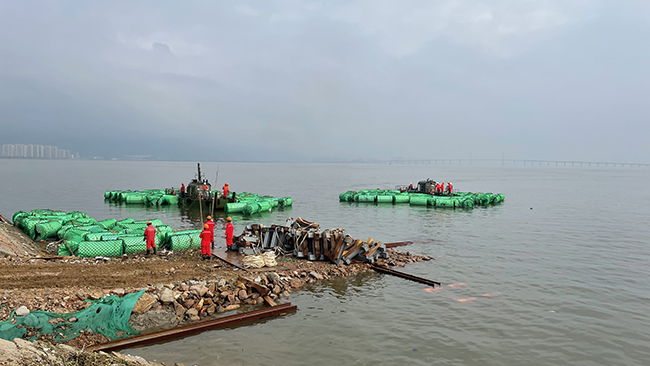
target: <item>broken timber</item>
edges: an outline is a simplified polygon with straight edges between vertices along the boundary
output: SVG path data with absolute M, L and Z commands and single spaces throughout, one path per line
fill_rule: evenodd
M 437 286 L 441 287 L 441 283 L 434 281 L 415 276 L 380 266 L 374 265 L 371 268 L 376 271 L 383 273 L 388 274 L 407 279 L 413 281 L 429 285 L 433 287 Z
M 187 325 L 175 328 L 136 336 L 124 339 L 112 341 L 87 347 L 87 350 L 94 351 L 103 351 L 105 352 L 134 347 L 146 344 L 168 340 L 207 330 L 221 328 L 276 315 L 281 315 L 297 310 L 297 306 L 290 303 L 283 304 L 249 312 L 232 315 L 211 320 Z

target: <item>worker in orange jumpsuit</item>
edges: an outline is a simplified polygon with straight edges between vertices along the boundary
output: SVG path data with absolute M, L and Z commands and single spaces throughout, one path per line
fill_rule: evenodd
M 150 250 L 153 249 L 153 253 L 155 256 L 156 252 L 156 246 L 155 242 L 156 230 L 151 221 L 147 221 L 147 227 L 145 230 L 144 235 L 144 239 L 146 242 L 146 255 L 150 255 Z
M 234 228 L 231 221 L 232 221 L 231 217 L 227 217 L 227 222 L 225 232 L 225 236 L 226 240 L 227 250 L 236 250 L 233 246 L 233 238 Z
M 214 230 L 215 224 L 211 217 L 212 216 L 207 216 L 206 226 L 207 224 L 209 228 L 211 233 L 211 238 L 210 236 L 211 242 L 211 249 L 214 249 Z
M 185 186 L 183 182 L 181 185 L 180 193 L 181 191 L 181 197 L 184 197 L 185 193 Z
M 453 187 L 451 183 L 449 182 L 447 182 L 447 191 L 449 195 L 452 195 L 452 191 Z
M 440 192 L 442 195 L 445 191 L 445 184 L 446 183 L 442 182 L 440 184 Z
M 211 255 L 211 253 L 210 246 L 212 238 L 212 233 L 210 229 L 208 224 L 204 224 L 203 229 L 199 236 L 200 236 L 201 240 L 201 248 L 202 258 L 203 260 L 208 259 L 210 259 Z
M 223 188 L 222 192 L 223 190 L 222 196 L 223 198 L 227 198 L 228 196 L 229 191 L 229 187 L 228 183 L 225 183 L 223 187 Z

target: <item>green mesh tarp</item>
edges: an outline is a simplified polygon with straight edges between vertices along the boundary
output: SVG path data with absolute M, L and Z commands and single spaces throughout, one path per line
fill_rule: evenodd
M 84 240 L 80 237 L 75 237 L 68 239 L 63 241 L 63 242 L 59 247 L 58 251 L 58 255 L 64 256 L 68 256 L 77 255 L 78 253 L 79 243 L 83 241 Z
M 170 250 L 185 250 L 190 249 L 199 248 L 201 239 L 199 237 L 201 230 L 193 230 L 191 231 L 186 231 L 182 233 L 176 232 L 171 235 L 169 239 L 170 243 Z
M 407 194 L 398 194 L 394 196 L 394 202 L 397 203 L 409 203 L 410 199 L 410 196 Z
M 117 221 L 116 219 L 105 219 L 107 220 L 98 221 L 97 224 L 109 230 L 113 228 L 116 225 Z
M 233 202 L 231 203 L 227 203 L 225 206 L 225 212 L 228 213 L 238 213 L 243 212 L 243 210 L 246 205 L 245 203 L 239 202 Z
M 103 231 L 101 232 L 89 232 L 85 234 L 84 239 L 87 241 L 99 241 L 103 240 L 103 236 L 107 234 L 113 234 L 109 231 Z
M 123 220 L 117 221 L 116 225 L 121 225 L 134 223 L 135 221 L 135 220 L 131 218 L 128 218 Z
M 48 222 L 41 222 L 35 226 L 36 236 L 37 238 L 44 239 L 56 237 L 58 232 L 62 227 L 61 221 L 55 221 L 53 220 Z
M 410 205 L 423 206 L 427 206 L 428 204 L 428 197 L 424 196 L 425 195 L 419 196 L 412 195 L 410 198 L 410 202 L 409 200 Z
M 377 202 L 380 203 L 393 203 L 394 199 L 394 196 L 390 195 L 381 195 L 377 196 Z
M 376 200 L 376 195 L 366 194 L 359 194 L 355 196 L 355 201 L 360 202 L 370 203 L 374 203 Z
M 284 197 L 279 199 L 278 200 L 279 206 L 281 207 L 285 207 L 292 206 L 292 204 L 293 202 L 291 197 Z
M 260 211 L 260 204 L 256 202 L 254 202 L 245 205 L 243 210 L 242 211 L 243 214 L 246 215 L 250 215 L 261 212 Z
M 151 221 L 151 224 L 154 226 L 158 226 L 163 225 L 163 222 L 161 220 L 157 219 L 153 219 L 149 220 L 136 221 L 132 224 L 140 224 L 145 226 L 146 227 L 148 221 Z
M 124 244 L 124 252 L 127 254 L 133 254 L 146 251 L 146 242 L 144 236 L 140 237 L 122 237 Z M 158 243 L 156 243 L 156 247 L 159 247 Z
M 28 216 L 30 215 L 26 212 L 22 211 L 16 211 L 12 217 L 12 221 L 14 224 L 21 220 L 23 218 Z
M 98 300 L 92 301 L 88 308 L 74 313 L 54 313 L 43 311 L 32 311 L 29 315 L 22 317 L 15 316 L 14 311 L 8 320 L 0 323 L 0 338 L 11 341 L 15 338 L 23 338 L 27 333 L 27 327 L 35 330 L 37 334 L 44 335 L 48 334 L 54 336 L 55 341 L 68 341 L 79 336 L 81 331 L 86 331 L 90 329 L 95 333 L 104 335 L 111 340 L 121 339 L 138 334 L 128 323 L 134 306 L 145 290 L 139 292 L 128 294 L 123 297 L 111 296 Z M 38 336 L 34 335 L 30 340 L 34 340 Z
M 84 241 L 80 243 L 79 242 L 78 257 L 94 257 L 98 256 L 109 257 L 120 257 L 123 253 L 123 240 L 112 240 L 110 241 Z
M 454 208 L 456 205 L 457 200 L 455 198 L 451 197 L 437 197 L 435 200 L 435 207 L 440 208 Z
M 261 201 L 259 202 L 260 208 L 260 212 L 264 211 L 268 211 L 271 210 L 272 206 L 271 202 L 267 201 Z
M 160 205 L 172 205 L 177 204 L 179 203 L 179 199 L 178 196 L 172 195 L 165 195 L 161 197 L 158 203 Z

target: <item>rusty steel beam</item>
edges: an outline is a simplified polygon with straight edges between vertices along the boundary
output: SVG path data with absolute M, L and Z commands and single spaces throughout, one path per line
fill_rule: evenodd
M 212 254 L 213 257 L 215 257 L 220 260 L 228 264 L 246 272 L 248 272 L 248 270 L 247 269 L 233 263 L 215 254 Z
M 129 338 L 118 340 L 108 342 L 91 346 L 85 349 L 92 351 L 102 351 L 106 352 L 139 346 L 141 345 L 174 339 L 207 330 L 221 328 L 236 325 L 245 322 L 252 321 L 276 315 L 283 315 L 297 310 L 298 307 L 289 303 L 279 305 L 265 308 L 249 312 L 232 315 L 211 320 L 187 325 L 171 329 L 146 334 L 138 335 Z
M 391 248 L 395 247 L 404 246 L 408 245 L 413 244 L 413 241 L 402 241 L 404 242 L 386 243 L 384 244 L 386 248 Z
M 380 266 L 374 265 L 371 268 L 376 271 L 383 273 L 392 275 L 413 281 L 429 285 L 434 287 L 436 286 L 441 286 L 440 282 L 430 280 L 415 276 Z

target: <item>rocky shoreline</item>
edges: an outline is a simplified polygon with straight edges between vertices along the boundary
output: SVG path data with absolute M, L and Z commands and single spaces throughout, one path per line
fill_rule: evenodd
M 6 255 L 0 261 L 0 279 L 20 277 L 16 282 L 5 281 L 5 286 L 0 283 L 0 321 L 10 320 L 13 310 L 21 309 L 12 316 L 24 316 L 31 311 L 41 310 L 63 314 L 83 310 L 91 304 L 88 300 L 98 300 L 111 295 L 120 297 L 133 292 L 145 291 L 133 308 L 129 323 L 137 332 L 146 333 L 213 318 L 232 311 L 249 311 L 263 306 L 264 302 L 282 301 L 290 298 L 290 293 L 321 280 L 352 276 L 372 269 L 367 263 L 354 263 L 350 265 L 335 265 L 331 263 L 296 260 L 289 256 L 277 258 L 281 266 L 259 270 L 244 271 L 218 261 L 201 261 L 198 253 L 191 251 L 147 257 L 136 256 L 104 260 L 67 258 L 63 259 L 44 260 L 36 255 L 39 249 L 43 252 L 47 243 L 26 243 L 35 249 L 23 256 Z M 0 365 L 8 357 L 24 349 L 27 353 L 17 365 L 39 364 L 35 355 L 51 364 L 126 364 L 154 364 L 117 354 L 86 355 L 80 349 L 108 341 L 107 337 L 87 330 L 68 342 L 58 342 L 53 346 L 53 335 L 38 335 L 29 329 L 24 338 L 31 339 L 34 335 L 38 340 L 32 343 L 19 339 L 14 342 L 3 341 L 0 351 Z M 434 259 L 392 249 L 387 249 L 388 258 L 379 260 L 379 265 L 403 267 L 407 264 Z M 268 296 L 266 301 L 256 288 L 248 280 L 268 290 Z M 65 363 L 65 357 L 83 362 Z M 125 284 L 121 287 L 104 288 L 116 284 Z M 48 353 L 45 348 L 57 351 Z

